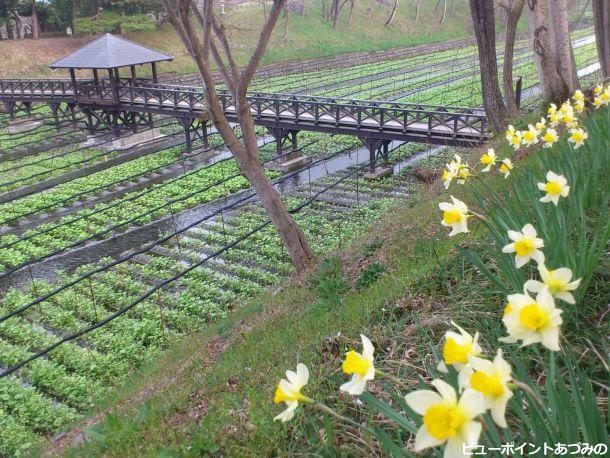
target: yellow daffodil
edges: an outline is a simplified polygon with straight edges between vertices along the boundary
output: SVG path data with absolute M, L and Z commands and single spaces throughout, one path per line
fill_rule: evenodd
M 581 147 L 588 138 L 588 133 L 583 130 L 584 129 L 578 128 L 576 129 L 571 130 L 571 135 L 568 140 L 570 142 L 574 144 L 574 149 L 577 149 Z
M 447 331 L 444 336 L 445 342 L 443 348 L 443 359 L 438 365 L 437 369 L 443 372 L 447 372 L 447 366 L 451 365 L 458 371 L 462 371 L 467 365 L 469 356 L 477 356 L 482 353 L 482 349 L 478 343 L 479 334 L 476 331 L 474 337 L 456 324 L 456 323 L 451 322 L 454 327 L 460 332 L 451 331 Z
M 559 137 L 556 130 L 552 128 L 548 128 L 545 133 L 542 137 L 542 141 L 544 142 L 544 148 L 551 148 L 559 139 Z
M 557 107 L 555 103 L 551 103 L 548 108 L 547 113 L 549 115 L 557 112 Z
M 481 393 L 471 389 L 465 390 L 459 400 L 453 387 L 442 380 L 436 379 L 431 382 L 438 392 L 427 390 L 418 390 L 406 395 L 405 400 L 409 407 L 424 418 L 422 424 L 416 435 L 415 442 L 415 451 L 418 452 L 428 448 L 445 444 L 444 458 L 465 457 L 464 448 L 474 448 L 478 443 L 482 427 L 475 419 L 486 411 L 486 402 Z
M 446 168 L 443 172 L 442 178 L 445 189 L 448 189 L 452 181 L 456 179 L 458 184 L 463 184 L 471 175 L 468 164 L 462 163 L 461 155 L 455 154 L 453 160 L 448 164 L 446 164 Z
M 554 112 L 548 115 L 550 127 L 556 127 L 560 121 L 561 119 L 561 114 L 557 112 Z
M 609 102 L 610 104 L 610 84 L 600 95 L 600 97 L 603 103 L 607 105 Z
M 373 380 L 375 376 L 374 357 L 374 348 L 367 336 L 361 335 L 363 349 L 362 354 L 352 350 L 347 353 L 344 361 L 342 367 L 344 373 L 352 375 L 352 379 L 348 382 L 341 385 L 339 389 L 352 395 L 361 395 L 364 391 L 368 381 Z
M 522 132 L 522 143 L 526 146 L 530 146 L 538 143 L 539 139 L 539 132 L 534 126 L 530 124 L 528 127 L 528 130 Z
M 525 290 L 530 292 L 537 293 L 543 289 L 545 289 L 554 297 L 562 300 L 570 304 L 575 304 L 575 300 L 570 291 L 576 290 L 580 286 L 581 279 L 572 281 L 573 272 L 568 268 L 561 268 L 554 270 L 548 270 L 544 264 L 539 264 L 538 268 L 542 282 L 530 279 L 524 285 Z
M 512 169 L 513 171 L 514 166 L 512 162 L 509 158 L 505 158 L 504 160 L 503 158 L 500 168 L 501 173 L 503 173 L 505 179 L 506 179 L 510 176 Z
M 603 92 L 604 88 L 602 84 L 597 84 L 599 85 L 596 85 L 593 91 L 593 92 L 595 95 L 599 95 Z
M 487 408 L 490 409 L 491 415 L 496 424 L 503 428 L 507 427 L 505 416 L 506 405 L 513 395 L 507 384 L 512 381 L 510 364 L 503 357 L 502 350 L 498 349 L 493 361 L 486 360 L 478 357 L 469 357 L 469 363 L 465 372 L 466 376 L 462 378 L 462 382 L 460 386 L 463 388 L 470 388 L 481 393 L 484 397 L 487 403 Z
M 579 114 L 583 112 L 585 108 L 585 104 L 584 100 L 582 101 L 579 100 L 574 103 L 574 110 Z
M 545 118 L 541 118 L 540 121 L 535 124 L 535 129 L 539 132 L 541 132 L 546 126 L 546 120 Z
M 570 188 L 567 184 L 567 180 L 564 176 L 556 174 L 550 170 L 546 175 L 547 183 L 538 183 L 537 185 L 539 190 L 546 192 L 546 195 L 539 199 L 541 202 L 546 203 L 551 202 L 555 205 L 558 205 L 559 198 L 568 196 Z
M 508 236 L 513 242 L 504 246 L 502 250 L 505 253 L 516 253 L 515 260 L 517 268 L 520 268 L 532 259 L 534 259 L 539 264 L 545 261 L 544 255 L 540 248 L 544 247 L 544 241 L 537 237 L 537 233 L 534 227 L 530 224 L 527 224 L 523 227 L 521 232 L 512 230 L 508 230 Z
M 521 147 L 522 141 L 522 133 L 518 131 L 515 131 L 514 127 L 510 124 L 506 133 L 506 138 L 509 144 L 516 150 L 517 150 Z
M 449 188 L 451 183 L 456 177 L 456 175 L 452 171 L 448 169 L 444 169 L 443 171 L 442 178 L 444 188 L 447 189 Z
M 556 307 L 553 298 L 545 287 L 539 291 L 535 300 L 526 294 L 516 294 L 508 296 L 508 304 L 505 310 L 503 321 L 509 335 L 499 339 L 504 342 L 511 343 L 522 341 L 522 346 L 540 343 L 547 348 L 554 351 L 559 351 L 559 333 L 562 322 L 561 315 L 562 311 Z
M 598 96 L 594 98 L 593 103 L 595 109 L 598 109 L 605 105 L 601 97 Z
M 577 102 L 584 102 L 585 98 L 584 94 L 580 89 L 575 91 L 572 97 L 573 100 Z
M 274 420 L 280 420 L 285 423 L 294 417 L 295 411 L 298 406 L 299 402 L 312 404 L 314 401 L 301 393 L 301 389 L 308 383 L 309 375 L 309 369 L 303 364 L 298 364 L 295 372 L 290 370 L 286 371 L 287 380 L 282 378 L 275 392 L 274 403 L 279 403 L 283 402 L 288 406 L 285 410 L 274 418 Z
M 451 227 L 452 231 L 448 236 L 453 236 L 460 233 L 465 233 L 469 232 L 467 227 L 468 209 L 465 203 L 451 196 L 452 203 L 445 202 L 439 203 L 439 209 L 444 212 L 441 224 L 447 227 Z
M 489 148 L 488 151 L 481 156 L 481 164 L 485 165 L 485 166 L 482 170 L 482 172 L 486 172 L 490 171 L 492 167 L 496 164 L 496 156 L 495 152 L 493 148 Z

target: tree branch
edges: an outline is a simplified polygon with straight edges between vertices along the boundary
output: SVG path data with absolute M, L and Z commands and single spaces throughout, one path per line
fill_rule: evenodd
M 237 90 L 238 97 L 239 96 L 245 97 L 249 85 L 255 73 L 265 51 L 274 28 L 281 12 L 287 0 L 275 0 L 272 9 L 269 14 L 266 22 L 261 32 L 257 46 L 247 66 L 241 75 Z

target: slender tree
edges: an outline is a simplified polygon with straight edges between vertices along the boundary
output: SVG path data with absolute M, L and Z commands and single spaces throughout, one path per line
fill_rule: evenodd
M 506 32 L 504 53 L 503 74 L 503 84 L 506 106 L 509 116 L 513 117 L 518 113 L 518 109 L 513 84 L 513 68 L 514 52 L 518 22 L 522 15 L 525 4 L 525 0 L 500 0 L 498 4 L 506 13 Z
M 529 24 L 534 56 L 540 79 L 543 97 L 548 102 L 553 101 L 557 102 L 566 99 L 580 86 L 576 75 L 575 64 L 572 54 L 569 32 L 566 0 L 548 0 L 548 3 L 543 0 L 527 0 Z
M 204 0 L 202 14 L 198 10 L 192 0 L 177 0 L 178 8 L 174 8 L 171 0 L 162 0 L 170 21 L 183 41 L 186 48 L 192 50 L 194 59 L 204 82 L 205 104 L 210 118 L 234 157 L 241 173 L 249 180 L 260 199 L 290 256 L 298 272 L 305 270 L 313 261 L 314 255 L 302 231 L 287 210 L 280 197 L 261 165 L 254 122 L 247 99 L 247 90 L 266 49 L 273 31 L 286 0 L 274 0 L 260 35 L 259 39 L 246 67 L 241 71 L 237 66 L 224 27 L 214 15 L 214 0 Z M 240 140 L 229 124 L 218 98 L 215 82 L 212 71 L 211 58 L 215 62 L 234 100 L 238 122 L 241 128 L 242 139 Z M 194 28 L 192 12 L 203 29 L 202 40 Z
M 398 5 L 398 0 L 395 0 L 393 7 L 389 16 L 385 24 L 386 28 L 387 27 L 391 26 L 395 19 L 397 11 Z
M 607 0 L 593 0 L 593 11 L 596 41 L 601 71 L 604 78 L 610 78 L 610 2 Z
M 478 47 L 483 99 L 484 108 L 494 130 L 497 132 L 503 131 L 507 125 L 508 114 L 502 98 L 498 80 L 498 74 L 496 50 L 495 21 L 495 9 L 493 0 L 469 0 L 474 29 Z

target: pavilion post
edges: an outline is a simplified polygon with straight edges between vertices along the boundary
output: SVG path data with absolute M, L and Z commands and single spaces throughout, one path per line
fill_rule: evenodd
M 132 84 L 135 84 L 136 80 L 136 69 L 135 65 L 131 65 L 130 67 L 131 73 L 131 78 Z
M 76 81 L 75 71 L 74 68 L 70 68 L 69 71 L 72 85 L 73 91 L 73 96 L 76 101 L 77 94 L 77 90 Z
M 156 83 L 158 82 L 158 78 L 157 74 L 156 63 L 152 61 L 151 66 L 152 70 L 152 74 L 153 82 Z
M 100 85 L 98 70 L 94 68 L 93 71 L 94 82 L 95 90 L 99 98 L 103 97 L 102 96 L 102 91 Z

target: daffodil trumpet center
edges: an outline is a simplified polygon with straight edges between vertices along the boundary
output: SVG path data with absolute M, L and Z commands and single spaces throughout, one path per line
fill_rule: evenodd
M 347 374 L 358 374 L 364 377 L 368 372 L 372 364 L 369 360 L 365 358 L 354 350 L 350 350 L 347 354 L 342 366 L 343 372 Z
M 482 393 L 486 396 L 492 396 L 496 397 L 502 395 L 504 391 L 502 384 L 498 375 L 489 375 L 484 372 L 480 371 L 475 371 L 470 378 L 470 385 L 473 389 Z
M 423 418 L 423 422 L 427 429 L 430 435 L 439 440 L 444 440 L 456 436 L 460 431 L 462 427 L 467 421 L 467 417 L 458 406 L 452 406 L 444 404 L 437 404 L 429 407 L 425 413 Z
M 274 403 L 289 402 L 297 401 L 301 403 L 312 404 L 316 402 L 314 400 L 304 395 L 298 391 L 287 393 L 279 386 L 278 386 L 275 392 L 274 399 Z
M 518 256 L 525 256 L 532 253 L 535 249 L 534 243 L 530 240 L 526 239 L 522 239 L 515 242 L 514 248 Z
M 548 181 L 545 186 L 545 190 L 548 194 L 553 195 L 558 195 L 560 194 L 562 189 L 560 185 L 557 182 L 553 181 Z
M 468 343 L 461 345 L 453 338 L 449 336 L 446 340 L 443 350 L 443 359 L 446 364 L 463 363 L 468 363 L 468 356 L 472 351 L 473 343 Z
M 532 303 L 522 308 L 519 314 L 519 320 L 522 325 L 528 329 L 533 330 L 538 330 L 545 327 L 549 324 L 549 318 L 548 313 L 540 308 L 538 304 Z
M 459 222 L 463 220 L 464 216 L 462 213 L 457 210 L 446 210 L 443 214 L 443 221 L 447 224 L 454 224 Z

